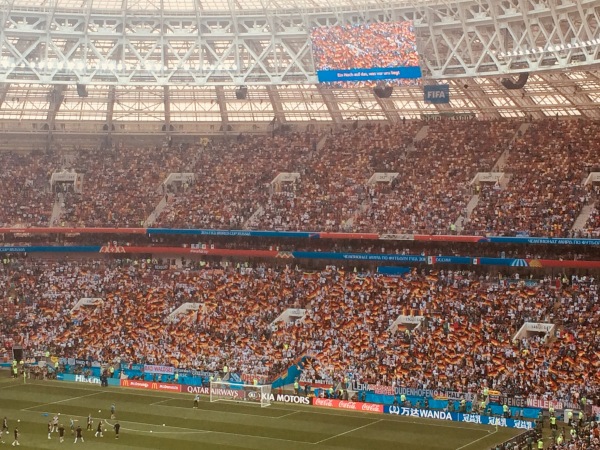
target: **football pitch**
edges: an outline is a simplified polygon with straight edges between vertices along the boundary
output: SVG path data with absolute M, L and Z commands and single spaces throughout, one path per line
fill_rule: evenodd
M 97 385 L 79 384 L 56 381 L 39 381 L 27 380 L 27 384 L 3 377 L 9 373 L 0 371 L 0 418 L 7 416 L 10 433 L 2 436 L 7 447 L 12 443 L 14 426 L 18 425 L 21 434 L 20 443 L 22 449 L 51 449 L 74 446 L 74 440 L 69 431 L 69 421 L 71 417 L 85 430 L 88 413 L 94 417 L 93 431 L 84 431 L 85 442 L 75 445 L 95 449 L 171 449 L 175 450 L 200 449 L 297 449 L 301 450 L 334 449 L 388 450 L 392 449 L 449 450 L 486 450 L 495 444 L 506 440 L 522 431 L 518 430 L 444 421 L 344 411 L 309 406 L 276 403 L 264 408 L 254 404 L 225 402 L 210 403 L 204 396 L 198 409 L 193 409 L 193 395 L 150 392 L 114 387 L 103 388 Z M 48 440 L 46 423 L 57 413 L 66 429 L 66 441 L 60 445 L 57 432 Z M 110 419 L 110 407 L 113 402 L 116 407 L 116 416 L 121 426 L 120 438 L 116 439 L 111 425 L 116 421 Z M 99 419 L 108 420 L 103 438 L 93 436 Z

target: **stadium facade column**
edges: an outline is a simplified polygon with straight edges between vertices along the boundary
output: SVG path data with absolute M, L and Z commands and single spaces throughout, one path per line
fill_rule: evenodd
M 51 149 L 53 145 L 53 132 L 55 128 L 55 122 L 56 116 L 60 108 L 64 101 L 65 97 L 65 93 L 67 89 L 67 85 L 60 84 L 52 86 L 48 94 L 49 100 L 49 107 L 46 122 L 48 129 L 47 144 L 46 142 L 47 149 Z
M 284 123 L 286 120 L 278 90 L 277 90 L 276 86 L 272 85 L 268 85 L 266 88 L 271 103 L 273 107 L 274 115 L 278 123 Z
M 389 122 L 394 123 L 398 123 L 401 119 L 398 110 L 395 106 L 392 98 L 381 98 L 375 95 L 374 97 L 384 113 Z
M 0 83 L 0 107 L 2 106 L 6 98 L 10 85 L 9 83 Z
M 331 88 L 327 87 L 322 84 L 317 84 L 317 89 L 323 98 L 323 102 L 324 102 L 331 116 L 334 123 L 339 125 L 343 120 L 342 115 Z
M 223 86 L 215 86 L 216 94 L 221 116 L 222 125 L 224 131 L 227 130 L 227 126 L 229 121 L 228 116 L 226 104 L 226 99 Z
M 116 87 L 113 85 L 109 86 L 108 95 L 107 107 L 106 118 L 107 127 L 109 132 L 113 130 L 113 121 L 114 107 L 116 99 Z
M 163 98 L 164 108 L 165 126 L 165 130 L 168 137 L 170 135 L 171 127 L 170 101 L 170 89 L 168 85 L 163 86 Z

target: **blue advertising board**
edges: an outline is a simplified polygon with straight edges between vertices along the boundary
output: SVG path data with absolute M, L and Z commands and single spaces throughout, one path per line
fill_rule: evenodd
M 425 256 L 417 255 L 376 254 L 366 253 L 348 253 L 326 252 L 293 251 L 292 252 L 293 258 L 312 259 L 350 260 L 355 261 L 377 261 L 402 262 L 423 263 L 427 260 Z
M 412 408 L 392 405 L 384 405 L 384 413 L 389 414 L 410 417 L 435 419 L 478 424 L 485 425 L 500 426 L 510 428 L 526 429 L 527 430 L 534 429 L 535 425 L 532 421 L 480 415 L 476 414 L 467 414 L 454 412 L 429 410 Z
M 4 246 L 0 248 L 0 253 L 17 253 L 48 252 L 52 253 L 57 252 L 76 252 L 81 253 L 83 252 L 96 253 L 100 252 L 101 246 Z
M 78 375 L 66 373 L 57 373 L 57 380 L 62 381 L 74 382 L 78 383 L 93 384 L 100 385 L 101 383 L 99 376 L 93 376 Z M 109 386 L 120 386 L 120 379 L 116 378 L 108 378 L 107 382 Z

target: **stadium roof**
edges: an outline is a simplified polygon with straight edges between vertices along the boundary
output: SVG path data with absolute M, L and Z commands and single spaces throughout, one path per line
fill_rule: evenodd
M 248 11 L 283 10 L 295 11 L 310 9 L 317 9 L 332 10 L 341 7 L 345 8 L 358 9 L 372 7 L 409 6 L 416 4 L 422 4 L 433 0 L 407 0 L 391 2 L 380 0 L 3 0 L 0 4 L 5 3 L 21 6 L 45 8 L 54 7 L 60 9 L 79 9 L 90 7 L 95 10 L 118 10 L 141 11 L 155 10 L 170 11 L 193 11 L 198 10 L 205 13 L 228 12 L 233 10 Z
M 164 123 L 270 122 L 275 118 L 283 122 L 378 120 L 396 121 L 431 113 L 474 113 L 483 118 L 562 116 L 600 118 L 600 78 L 596 69 L 600 58 L 597 0 L 581 0 L 577 6 L 569 0 L 556 0 L 561 4 L 551 7 L 538 0 L 528 0 L 532 23 L 529 27 L 514 3 L 491 0 L 462 1 L 436 0 L 235 0 L 0 0 L 0 11 L 11 19 L 0 32 L 4 44 L 0 58 L 0 74 L 7 73 L 0 81 L 0 120 L 19 124 L 23 121 L 64 124 L 69 122 Z M 314 71 L 305 30 L 298 30 L 308 22 L 300 11 L 314 9 L 328 10 L 394 9 L 394 20 L 405 17 L 393 8 L 428 6 L 432 10 L 415 18 L 421 21 L 418 31 L 427 68 L 438 71 L 423 82 L 450 84 L 450 104 L 434 105 L 423 102 L 423 87 L 396 87 L 388 100 L 375 97 L 371 88 L 333 88 L 310 82 Z M 278 11 L 299 12 L 298 18 L 272 27 L 268 20 L 222 20 L 217 16 L 238 11 Z M 240 62 L 245 62 L 246 73 L 241 68 L 221 85 L 211 85 L 211 77 L 199 78 L 193 68 L 200 60 L 215 66 Z M 149 62 L 160 67 L 156 73 L 137 69 L 141 82 L 128 73 L 119 75 L 110 67 L 117 59 L 132 66 Z M 525 72 L 532 73 L 523 89 L 507 90 L 501 85 L 501 78 Z M 557 6 L 570 13 L 574 20 L 561 21 L 562 33 L 556 33 Z M 89 65 L 89 69 L 57 73 L 57 63 Z M 171 11 L 170 17 L 163 16 L 159 27 L 147 11 Z M 179 18 L 178 12 L 204 22 L 202 30 Z M 235 88 L 247 84 L 248 98 L 236 98 Z M 87 85 L 88 97 L 77 96 L 77 82 Z M 506 27 L 506 39 L 497 39 L 497 28 Z M 173 72 L 162 76 L 165 62 Z M 356 16 L 343 14 L 340 20 L 349 20 Z M 119 19 L 117 11 L 132 12 Z M 41 70 L 38 62 L 53 63 Z M 463 33 L 466 24 L 475 31 Z M 70 11 L 61 15 L 55 13 L 58 9 Z M 433 5 L 453 4 L 455 8 Z M 184 81 L 173 82 L 178 75 Z M 37 61 L 38 67 L 27 68 Z
M 142 88 L 130 86 L 88 86 L 89 97 L 80 98 L 74 86 L 68 87 L 64 93 L 64 100 L 55 117 L 57 122 L 80 121 L 96 121 L 104 123 L 109 113 L 116 123 L 135 122 L 147 122 L 164 123 L 167 112 L 171 123 L 216 122 L 270 122 L 275 116 L 279 121 L 298 122 L 321 121 L 338 122 L 361 120 L 386 120 L 397 121 L 403 118 L 419 118 L 421 114 L 442 113 L 473 113 L 482 118 L 515 118 L 532 116 L 536 118 L 552 116 L 599 118 L 600 104 L 600 78 L 590 71 L 543 73 L 531 76 L 523 90 L 509 91 L 503 88 L 498 79 L 485 78 L 466 80 L 449 80 L 451 102 L 445 106 L 424 103 L 422 87 L 396 87 L 390 99 L 377 99 L 370 88 L 331 88 L 315 85 L 249 86 L 246 100 L 236 98 L 234 87 L 192 86 L 171 87 L 167 90 L 159 86 Z M 0 88 L 0 120 L 30 120 L 45 121 L 51 111 L 50 86 L 11 84 Z

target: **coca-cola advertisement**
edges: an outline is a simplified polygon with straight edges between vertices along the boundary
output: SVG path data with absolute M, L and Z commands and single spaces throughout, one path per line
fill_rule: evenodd
M 359 402 L 331 399 L 317 398 L 313 398 L 313 406 L 318 406 L 338 409 L 342 409 L 356 411 L 360 411 L 378 413 L 383 414 L 385 408 L 380 404 Z

